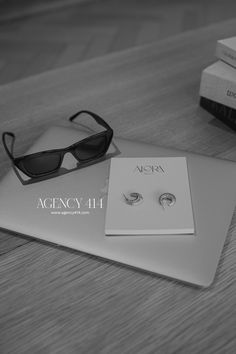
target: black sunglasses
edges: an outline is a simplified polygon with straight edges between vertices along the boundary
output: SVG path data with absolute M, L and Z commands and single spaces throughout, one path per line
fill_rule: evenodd
M 56 172 L 61 166 L 65 154 L 69 152 L 79 161 L 80 165 L 86 164 L 101 158 L 107 151 L 113 138 L 113 130 L 103 119 L 96 114 L 86 110 L 78 112 L 69 118 L 71 122 L 81 114 L 85 113 L 91 116 L 99 125 L 103 126 L 106 130 L 93 135 L 71 145 L 65 148 L 48 150 L 18 157 L 13 157 L 13 147 L 15 139 L 15 135 L 11 132 L 4 132 L 2 135 L 2 141 L 7 154 L 16 167 L 29 177 L 34 178 L 45 176 Z M 11 149 L 8 148 L 6 141 L 7 136 L 12 138 Z

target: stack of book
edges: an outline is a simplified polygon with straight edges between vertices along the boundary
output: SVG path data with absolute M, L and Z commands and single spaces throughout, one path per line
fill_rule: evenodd
M 200 106 L 202 107 L 236 131 L 236 37 L 232 37 L 230 38 L 217 41 L 216 52 L 216 56 L 219 60 L 205 69 L 202 73 L 200 89 Z

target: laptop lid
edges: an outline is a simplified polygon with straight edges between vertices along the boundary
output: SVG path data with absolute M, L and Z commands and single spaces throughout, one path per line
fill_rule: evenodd
M 85 168 L 73 170 L 75 162 L 69 154 L 65 158 L 65 164 L 60 175 L 54 178 L 24 185 L 19 181 L 12 168 L 0 183 L 0 227 L 84 252 L 116 261 L 125 264 L 201 286 L 209 286 L 213 280 L 230 223 L 236 202 L 235 184 L 236 178 L 236 163 L 159 147 L 151 145 L 120 139 L 114 139 L 114 143 L 108 151 L 108 158 Z M 192 202 L 196 231 L 194 235 L 145 235 L 118 237 L 109 237 L 104 234 L 110 156 L 146 157 L 187 156 Z M 58 126 L 50 128 L 37 140 L 35 144 L 27 153 L 67 146 L 83 138 L 86 134 L 77 130 Z M 77 198 L 78 202 L 76 208 L 72 202 Z M 64 200 L 69 200 L 67 205 Z M 70 173 L 65 172 L 72 169 Z

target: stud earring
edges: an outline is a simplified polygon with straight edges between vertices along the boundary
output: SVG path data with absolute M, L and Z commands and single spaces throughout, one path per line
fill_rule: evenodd
M 135 206 L 141 204 L 143 201 L 143 197 L 140 193 L 136 192 L 133 192 L 129 193 L 127 195 L 123 194 L 124 199 L 126 204 L 130 205 L 131 206 Z
M 176 199 L 175 195 L 174 195 L 170 193 L 163 193 L 159 198 L 159 203 L 163 208 L 165 211 L 165 206 L 171 207 L 176 203 Z

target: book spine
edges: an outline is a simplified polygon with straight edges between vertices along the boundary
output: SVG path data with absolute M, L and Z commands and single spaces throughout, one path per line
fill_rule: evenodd
M 226 46 L 221 43 L 218 42 L 216 48 L 216 57 L 221 60 L 232 66 L 236 68 L 236 51 L 231 48 Z
M 223 122 L 231 128 L 236 131 L 236 109 L 226 106 L 222 104 L 209 99 L 201 96 L 200 99 L 200 106 L 215 116 L 215 117 Z
M 236 69 L 235 72 L 235 77 L 232 77 L 232 80 L 226 79 L 224 77 L 213 74 L 203 70 L 201 79 L 200 90 L 200 96 L 202 96 L 231 108 L 236 109 Z

